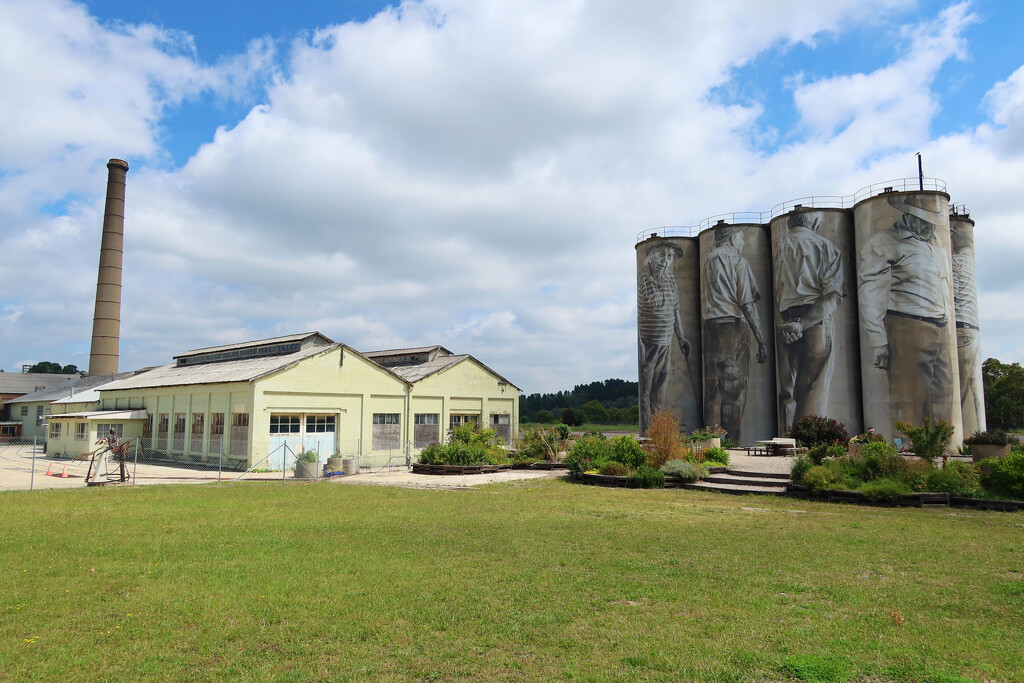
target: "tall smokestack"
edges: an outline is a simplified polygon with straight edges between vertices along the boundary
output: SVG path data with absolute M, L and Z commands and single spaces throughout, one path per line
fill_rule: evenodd
M 111 158 L 107 164 L 108 176 L 93 325 L 91 350 L 88 375 L 115 374 L 118 370 L 124 215 L 126 175 L 129 167 L 126 161 Z

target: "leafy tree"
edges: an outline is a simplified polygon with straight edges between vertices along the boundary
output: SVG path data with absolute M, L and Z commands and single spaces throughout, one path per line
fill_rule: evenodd
M 578 411 L 572 408 L 565 408 L 561 411 L 560 418 L 561 422 L 570 426 L 578 426 L 584 424 L 586 417 L 582 410 Z
M 1024 427 L 1024 370 L 1019 363 L 1005 364 L 992 357 L 983 362 L 983 378 L 986 408 L 988 429 L 999 428 L 1007 430 Z
M 608 411 L 600 401 L 593 399 L 583 404 L 582 411 L 585 414 L 587 422 L 594 424 L 604 424 L 608 422 L 609 415 Z
M 58 363 L 47 361 L 43 361 L 35 364 L 30 367 L 27 372 L 32 373 L 59 374 L 76 374 L 79 372 L 77 366 L 72 364 L 62 366 Z
M 548 424 L 553 422 L 554 418 L 551 412 L 547 410 L 543 409 L 537 412 L 536 419 L 537 422 L 543 424 Z

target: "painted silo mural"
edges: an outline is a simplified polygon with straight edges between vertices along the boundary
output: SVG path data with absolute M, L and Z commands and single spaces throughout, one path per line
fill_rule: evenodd
M 663 238 L 655 237 L 637 244 L 637 303 L 640 410 L 641 430 L 645 431 L 651 415 L 662 410 L 669 410 L 686 429 L 691 430 L 701 426 L 701 356 L 698 271 L 699 248 L 696 238 L 681 237 Z
M 955 428 L 952 444 L 986 427 L 974 247 L 974 222 L 966 214 L 951 214 L 943 182 L 930 179 L 935 190 L 924 190 L 924 179 L 917 178 L 864 189 L 853 196 L 811 198 L 803 204 L 782 204 L 769 214 L 753 214 L 760 222 L 717 223 L 700 231 L 698 238 L 645 236 L 637 243 L 638 331 L 641 427 L 660 409 L 672 410 L 687 429 L 718 424 L 742 447 L 783 434 L 804 414 L 837 418 L 852 435 L 872 428 L 890 438 L 898 436 L 893 421 L 922 424 L 926 418 L 948 420 Z
M 959 377 L 957 361 L 947 194 L 935 192 L 890 192 L 865 200 L 853 208 L 858 252 L 858 295 L 860 312 L 862 373 L 865 425 L 895 437 L 894 419 L 918 425 L 926 418 L 945 419 L 958 427 L 955 442 L 963 438 L 959 400 Z
M 704 421 L 706 425 L 720 425 L 735 442 L 743 444 L 774 437 L 777 429 L 775 410 L 775 371 L 768 359 L 774 359 L 774 340 L 771 334 L 772 306 L 770 249 L 767 228 L 758 224 L 727 224 L 721 222 L 699 234 L 701 249 L 701 310 L 703 338 Z
M 774 219 L 771 224 L 773 259 L 779 433 L 785 433 L 797 419 L 806 415 L 830 416 L 842 422 L 850 433 L 862 432 L 859 341 L 857 318 L 856 273 L 854 265 L 852 217 L 846 211 L 804 209 L 798 206 L 794 210 Z
M 954 290 L 954 304 L 956 324 L 956 342 L 960 387 L 960 397 L 964 435 L 968 436 L 978 431 L 986 431 L 986 423 L 982 371 L 983 362 L 980 346 L 980 329 L 974 246 L 974 222 L 969 216 L 953 214 L 950 218 L 952 257 L 952 274 Z

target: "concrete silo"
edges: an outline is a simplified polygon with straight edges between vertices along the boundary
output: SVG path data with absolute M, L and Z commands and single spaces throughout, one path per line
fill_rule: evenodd
M 640 424 L 643 434 L 653 414 L 661 410 L 669 410 L 686 430 L 691 430 L 702 426 L 701 351 L 699 273 L 699 246 L 696 237 L 677 236 L 665 237 L 662 231 L 655 231 L 636 245 Z
M 857 295 L 853 219 L 850 212 L 842 209 L 812 209 L 796 205 L 794 209 L 773 219 L 770 225 L 773 251 L 775 344 L 778 396 L 778 434 L 785 434 L 796 419 L 806 415 L 827 416 L 841 421 L 852 435 L 863 431 Z
M 704 421 L 706 425 L 720 425 L 732 440 L 742 445 L 752 445 L 756 440 L 772 438 L 777 434 L 774 352 L 771 256 L 768 227 L 759 223 L 728 223 L 721 221 L 699 233 L 701 260 L 700 267 L 704 397 Z
M 956 327 L 956 342 L 960 387 L 960 399 L 964 435 L 968 436 L 978 431 L 986 431 L 986 418 L 983 386 L 978 299 L 975 262 L 974 237 L 975 224 L 968 214 L 955 207 L 949 218 L 952 250 L 952 270 Z
M 891 423 L 898 419 L 919 426 L 925 418 L 944 419 L 955 425 L 954 444 L 962 440 L 959 370 L 957 361 L 948 195 L 938 191 L 884 192 L 859 202 L 854 206 L 860 323 L 862 389 L 865 427 L 876 429 L 891 438 L 899 435 Z

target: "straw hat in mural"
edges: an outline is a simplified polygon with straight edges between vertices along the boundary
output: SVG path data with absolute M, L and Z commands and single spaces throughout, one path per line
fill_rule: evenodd
M 888 197 L 888 203 L 895 208 L 905 214 L 909 214 L 935 225 L 943 223 L 945 219 L 945 213 L 929 209 L 925 204 L 936 204 L 935 197 L 926 197 L 898 195 Z

